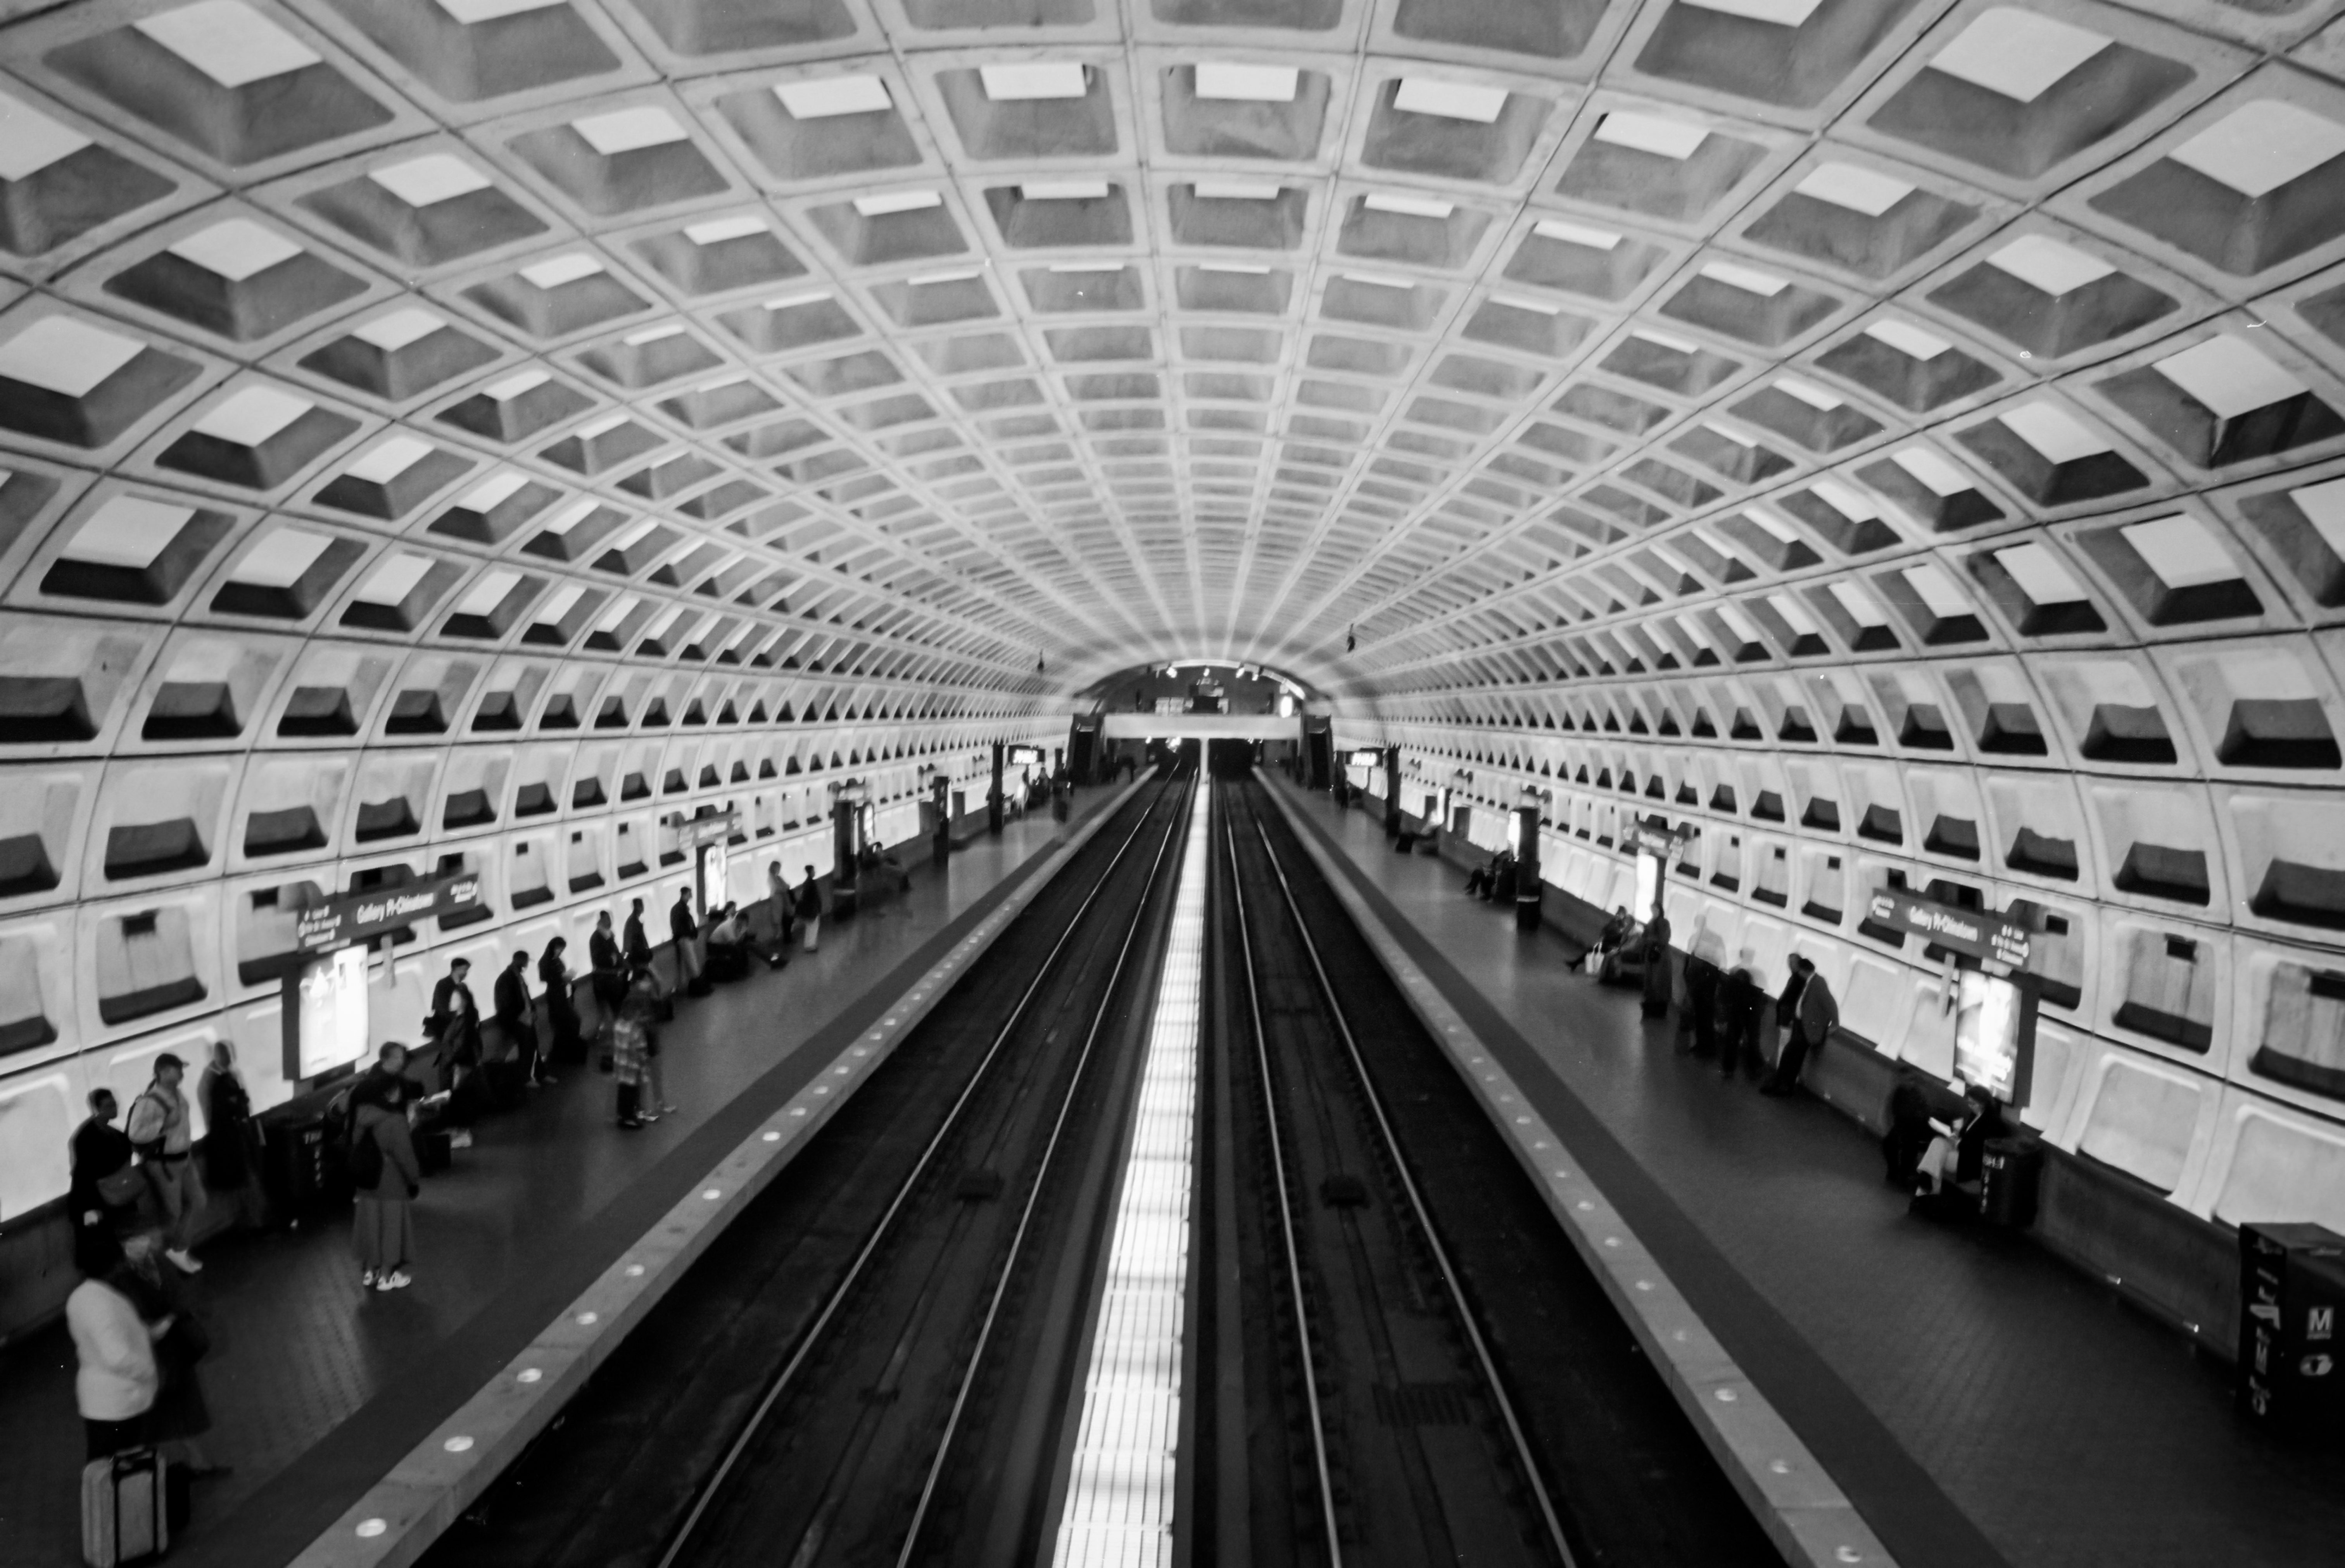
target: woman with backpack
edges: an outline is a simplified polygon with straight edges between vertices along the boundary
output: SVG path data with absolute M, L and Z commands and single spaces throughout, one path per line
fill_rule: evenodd
M 354 1240 L 361 1268 L 361 1286 L 385 1293 L 411 1284 L 407 1269 L 412 1261 L 413 1243 L 411 1205 L 420 1192 L 421 1172 L 401 1098 L 386 1088 L 404 1068 L 404 1049 L 385 1045 L 380 1072 L 363 1076 L 351 1093 L 348 1165 L 355 1196 Z

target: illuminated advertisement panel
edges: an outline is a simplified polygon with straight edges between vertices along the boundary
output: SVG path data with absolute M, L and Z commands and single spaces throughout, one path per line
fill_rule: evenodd
M 287 1078 L 311 1079 L 339 1067 L 360 1062 L 368 1053 L 370 1021 L 366 949 L 352 945 L 305 963 L 298 977 L 298 1033 L 288 1044 Z

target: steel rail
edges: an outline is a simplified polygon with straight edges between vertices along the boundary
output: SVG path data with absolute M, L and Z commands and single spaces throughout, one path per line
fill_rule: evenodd
M 1075 911 L 911 1169 L 787 1362 L 775 1373 L 761 1399 L 720 1462 L 697 1489 L 692 1506 L 658 1561 L 657 1568 L 673 1568 L 734 1469 L 858 1282 L 866 1268 L 985 1078 L 1082 921 L 1170 792 L 1172 781 L 1168 778 Z
M 1236 914 L 1255 1048 L 1255 1057 L 1265 1106 L 1264 1121 L 1280 1202 L 1279 1214 L 1300 1351 L 1300 1356 L 1330 1568 L 1341 1568 L 1342 1559 L 1334 1488 L 1327 1458 L 1327 1442 L 1312 1352 L 1310 1317 L 1294 1221 L 1294 1192 L 1278 1124 L 1278 1099 L 1273 1080 L 1252 936 L 1239 871 L 1235 824 L 1224 812 L 1223 824 L 1231 882 L 1232 899 Z
M 1402 1152 L 1401 1146 L 1344 1012 L 1338 994 L 1325 970 L 1283 865 L 1258 816 L 1254 824 L 1304 946 L 1392 1162 L 1457 1313 L 1488 1390 L 1499 1411 L 1528 1486 L 1536 1499 L 1551 1543 L 1565 1568 L 1577 1568 L 1577 1561 L 1517 1412 L 1501 1379 L 1485 1337 Z
M 929 1467 L 897 1560 L 898 1568 L 906 1568 L 911 1560 L 977 1375 L 981 1365 L 1069 1119 L 1081 1088 L 1085 1070 L 1113 1004 L 1115 992 L 1144 923 L 1137 916 L 1126 931 L 1070 1078 L 992 1290 L 974 1347 L 969 1353 L 943 1431 Z M 1188 811 L 1176 811 L 1142 890 L 1140 908 L 1143 913 L 1172 845 L 1181 838 Z

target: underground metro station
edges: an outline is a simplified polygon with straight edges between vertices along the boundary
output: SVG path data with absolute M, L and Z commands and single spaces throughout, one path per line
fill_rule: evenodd
M 0 0 L 0 1563 L 334 1568 L 888 1564 L 2334 1568 L 2345 1531 L 2345 5 L 2317 0 Z

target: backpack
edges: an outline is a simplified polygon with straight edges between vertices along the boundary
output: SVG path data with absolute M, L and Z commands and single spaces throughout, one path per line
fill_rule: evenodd
M 371 1131 L 360 1131 L 354 1128 L 350 1137 L 347 1159 L 347 1168 L 354 1185 L 362 1189 L 374 1189 L 383 1176 L 384 1158 L 380 1145 Z

